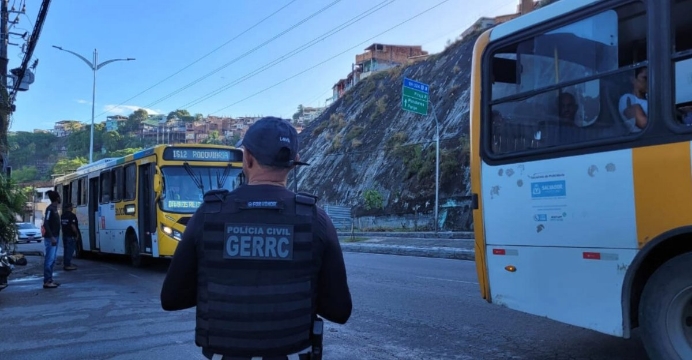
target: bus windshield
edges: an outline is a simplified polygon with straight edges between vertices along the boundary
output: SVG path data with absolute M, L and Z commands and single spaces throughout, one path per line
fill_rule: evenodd
M 204 192 L 215 189 L 222 188 L 232 190 L 239 186 L 241 182 L 242 168 L 236 168 L 208 167 L 190 166 L 189 168 L 194 176 L 194 179 L 183 166 L 166 166 L 161 169 L 164 181 L 164 187 L 161 199 L 161 210 L 178 213 L 194 213 L 201 204 Z M 201 181 L 202 189 L 197 184 L 195 178 Z

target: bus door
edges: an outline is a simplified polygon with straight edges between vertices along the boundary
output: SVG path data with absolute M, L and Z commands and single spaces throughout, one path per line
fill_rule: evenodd
M 89 232 L 89 242 L 90 250 L 99 250 L 100 246 L 98 239 L 100 222 L 99 224 L 99 177 L 89 178 L 88 196 Z
M 147 163 L 139 166 L 138 208 L 140 209 L 140 214 L 138 218 L 139 222 L 140 246 L 140 252 L 152 254 L 152 237 L 156 229 L 156 218 L 155 195 L 153 189 L 153 178 L 155 170 L 155 163 Z

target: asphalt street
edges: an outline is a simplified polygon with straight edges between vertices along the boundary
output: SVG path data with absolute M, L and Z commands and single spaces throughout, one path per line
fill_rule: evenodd
M 638 339 L 624 340 L 557 323 L 550 320 L 519 313 L 486 303 L 480 298 L 473 262 L 456 260 L 357 253 L 345 253 L 354 306 L 353 316 L 345 326 L 328 324 L 325 333 L 325 359 L 575 359 L 642 360 L 647 358 Z M 168 264 L 164 261 L 143 269 L 130 268 L 124 260 L 106 258 L 96 261 L 78 259 L 79 271 L 65 272 L 57 265 L 55 279 L 63 285 L 57 289 L 42 289 L 40 277 L 14 278 L 7 289 L 0 292 L 0 315 L 5 327 L 0 348 L 1 359 L 205 359 L 193 342 L 194 310 L 164 313 L 159 304 L 159 291 Z

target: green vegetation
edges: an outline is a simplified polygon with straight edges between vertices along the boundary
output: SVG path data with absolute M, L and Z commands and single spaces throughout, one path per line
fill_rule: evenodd
M 4 176 L 0 175 L 0 243 L 6 250 L 9 245 L 15 243 L 17 235 L 16 220 L 17 216 L 23 214 L 25 205 L 28 198 L 17 185 L 14 181 Z
M 377 209 L 383 209 L 384 201 L 383 196 L 377 190 L 369 189 L 363 193 L 364 201 L 364 205 L 366 210 Z
M 74 170 L 88 161 L 91 126 L 68 120 L 64 122 L 63 127 L 70 134 L 64 137 L 59 137 L 47 132 L 28 132 L 22 131 L 9 134 L 7 142 L 10 162 L 13 167 L 12 179 L 19 184 L 25 184 L 30 182 L 50 180 L 52 174 L 63 173 Z M 138 109 L 128 116 L 127 120 L 122 123 L 117 131 L 107 131 L 104 124 L 94 124 L 94 151 L 93 155 L 95 161 L 105 158 L 126 156 L 142 149 L 155 145 L 155 140 L 144 140 L 140 134 L 141 124 L 149 119 L 148 113 L 142 109 Z M 168 114 L 167 119 L 177 118 L 185 122 L 192 122 L 203 118 L 202 114 L 191 115 L 187 110 L 178 109 Z M 221 136 L 218 131 L 211 131 L 203 143 L 208 144 L 222 144 Z M 235 143 L 240 139 L 236 137 L 229 141 Z
M 384 95 L 384 96 L 377 100 L 375 103 L 373 112 L 371 114 L 370 119 L 371 121 L 375 121 L 379 119 L 382 114 L 384 114 L 387 105 L 388 95 Z

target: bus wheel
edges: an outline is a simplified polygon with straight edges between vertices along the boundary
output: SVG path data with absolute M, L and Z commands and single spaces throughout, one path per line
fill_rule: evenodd
M 661 360 L 692 359 L 692 271 L 688 270 L 692 262 L 692 253 L 687 253 L 673 258 L 665 263 L 653 273 L 644 287 L 639 308 L 639 316 L 642 340 L 651 360 Z
M 142 267 L 143 261 L 140 251 L 139 245 L 137 240 L 135 237 L 130 236 L 128 239 L 129 251 L 131 263 L 132 267 Z

